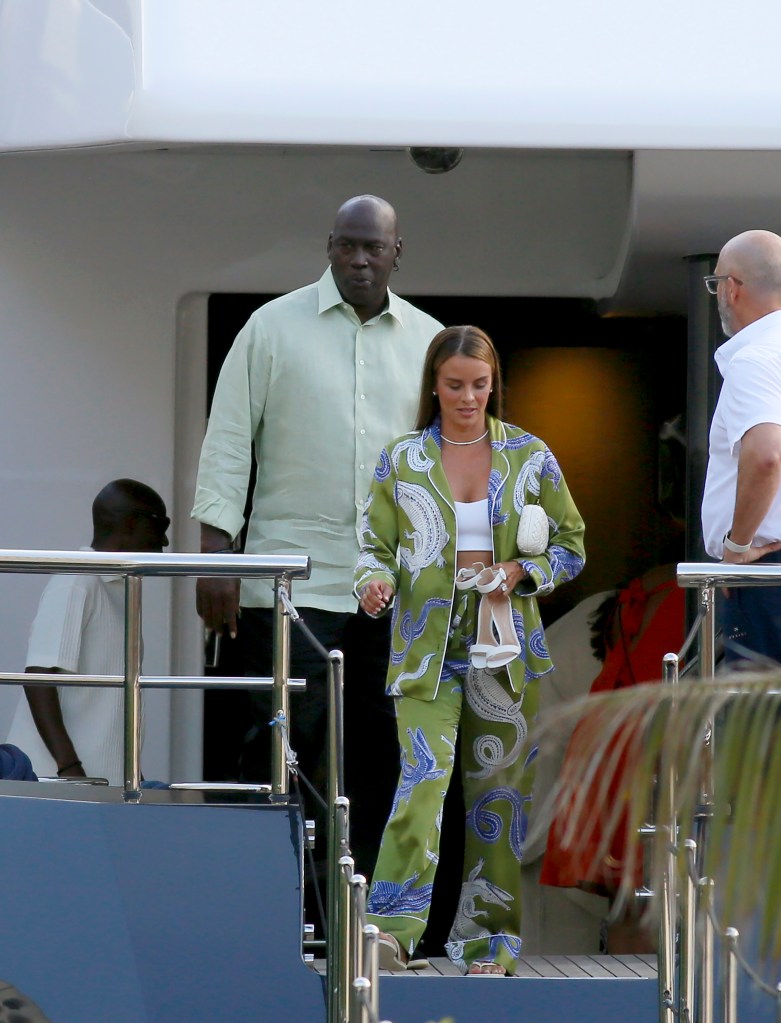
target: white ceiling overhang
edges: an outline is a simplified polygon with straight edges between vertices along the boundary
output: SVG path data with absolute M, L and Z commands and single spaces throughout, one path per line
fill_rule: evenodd
M 777 55 L 781 10 L 777 0 L 759 0 L 738 10 L 732 1 L 714 0 L 708 5 L 666 0 L 649 5 L 616 0 L 564 0 L 546 5 L 515 0 L 453 1 L 446 5 L 405 0 L 386 5 L 328 4 L 304 0 L 272 4 L 249 0 L 0 0 L 0 149 L 13 150 L 108 144 L 253 143 L 377 146 L 442 145 L 493 147 L 596 149 L 781 149 L 781 85 Z

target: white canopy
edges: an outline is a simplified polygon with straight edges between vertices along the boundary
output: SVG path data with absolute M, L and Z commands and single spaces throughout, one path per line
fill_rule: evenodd
M 654 149 L 781 149 L 781 87 L 777 51 L 781 27 L 781 5 L 775 0 L 755 0 L 740 7 L 731 0 L 713 0 L 708 4 L 660 0 L 651 5 L 615 0 L 562 0 L 548 5 L 521 0 L 450 0 L 449 4 L 403 0 L 382 6 L 297 0 L 273 4 L 256 0 L 0 0 L 0 150 L 107 144 L 248 143 L 332 144 L 370 146 L 447 145 L 488 147 Z

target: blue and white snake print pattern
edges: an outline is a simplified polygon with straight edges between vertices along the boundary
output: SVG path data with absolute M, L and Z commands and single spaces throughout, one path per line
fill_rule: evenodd
M 407 728 L 407 733 L 410 739 L 414 763 L 407 759 L 406 750 L 402 748 L 401 755 L 401 778 L 394 797 L 390 818 L 394 816 L 401 801 L 408 802 L 414 787 L 422 782 L 437 780 L 445 776 L 447 770 L 437 767 L 436 759 L 426 738 L 420 727 L 414 733 L 411 728 Z
M 515 437 L 507 437 L 505 441 L 492 441 L 492 447 L 498 450 L 505 448 L 511 451 L 518 450 L 537 440 L 535 436 L 527 432 Z
M 396 497 L 398 505 L 410 521 L 413 530 L 404 532 L 405 539 L 412 541 L 412 547 L 399 544 L 399 555 L 403 566 L 410 574 L 410 585 L 413 587 L 423 569 L 435 563 L 440 568 L 445 566 L 443 550 L 450 538 L 446 530 L 443 515 L 435 499 L 425 487 L 404 481 L 398 481 L 396 485 Z
M 515 480 L 513 495 L 513 502 L 515 510 L 520 514 L 526 502 L 526 490 L 536 497 L 540 496 L 540 477 L 545 459 L 545 451 L 534 451 L 522 467 Z
M 578 575 L 582 568 L 583 564 L 583 559 L 565 548 L 560 546 L 555 545 L 549 548 L 548 553 L 552 571 L 554 576 L 561 571 L 561 582 L 566 581 L 573 578 Z
M 425 655 L 418 668 L 415 672 L 401 672 L 390 686 L 388 691 L 390 696 L 404 696 L 403 683 L 410 680 L 415 680 L 423 677 L 428 669 L 429 664 L 436 654 L 432 652 Z
M 501 514 L 501 507 L 503 498 L 504 488 L 501 473 L 496 469 L 491 469 L 489 476 L 488 487 L 488 500 L 491 511 L 491 523 L 492 527 L 502 525 L 508 521 L 509 517 L 508 513 Z
M 381 483 L 385 481 L 389 477 L 391 470 L 391 461 L 385 449 L 383 449 L 380 454 L 378 465 L 376 466 L 374 475 L 376 480 Z
M 556 459 L 552 452 L 548 448 L 533 452 L 523 466 L 515 481 L 513 496 L 514 509 L 520 514 L 526 502 L 526 490 L 536 497 L 540 495 L 542 478 L 551 479 L 554 489 L 558 490 L 562 478 L 560 468 Z M 552 529 L 554 532 L 557 524 L 549 518 Z
M 500 815 L 488 809 L 488 805 L 498 800 L 502 800 L 510 803 L 511 813 L 511 821 L 509 831 L 509 845 L 516 859 L 521 862 L 527 827 L 528 819 L 523 806 L 532 799 L 531 795 L 521 795 L 516 789 L 505 786 L 500 786 L 482 795 L 474 804 L 467 814 L 467 825 L 483 842 L 496 843 L 502 835 L 503 823 Z
M 507 910 L 514 898 L 503 889 L 480 875 L 485 861 L 481 858 L 470 872 L 462 887 L 458 908 L 446 948 L 449 956 L 454 963 L 463 965 L 463 942 L 482 937 L 490 937 L 490 932 L 478 922 L 478 918 L 487 915 L 486 911 L 477 909 L 476 902 L 478 898 L 485 904 L 496 904 Z
M 425 452 L 422 441 L 422 436 L 413 436 L 398 443 L 394 446 L 390 456 L 394 469 L 398 473 L 401 456 L 406 453 L 406 459 L 409 466 L 414 472 L 426 473 L 433 467 L 434 462 Z
M 491 734 L 478 735 L 473 742 L 473 755 L 481 770 L 466 772 L 470 778 L 487 778 L 515 762 L 526 740 L 528 729 L 527 721 L 522 711 L 523 696 L 516 700 L 494 676 L 485 670 L 472 668 L 468 671 L 465 686 L 465 696 L 470 707 L 481 720 L 510 724 L 515 730 L 516 736 L 512 748 L 506 752 L 500 738 Z
M 407 610 L 401 616 L 398 627 L 398 633 L 404 642 L 404 648 L 400 651 L 392 650 L 391 655 L 392 664 L 400 664 L 406 657 L 412 644 L 422 635 L 426 627 L 428 616 L 434 608 L 443 607 L 450 607 L 451 601 L 445 598 L 429 598 L 425 603 L 417 620 L 413 622 L 411 611 Z
M 367 912 L 384 916 L 404 915 L 408 914 L 415 915 L 424 912 L 431 903 L 433 884 L 425 884 L 416 889 L 414 885 L 417 880 L 417 874 L 400 885 L 396 883 L 382 880 L 375 881 L 372 885 L 367 902 Z

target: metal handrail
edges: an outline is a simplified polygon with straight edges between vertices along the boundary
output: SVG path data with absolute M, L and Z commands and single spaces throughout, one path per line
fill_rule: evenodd
M 124 709 L 124 798 L 128 801 L 139 800 L 141 788 L 140 757 L 140 692 L 142 688 L 232 688 L 238 680 L 191 676 L 180 679 L 175 676 L 151 676 L 144 678 L 141 674 L 141 627 L 142 583 L 145 576 L 164 577 L 198 576 L 203 577 L 275 578 L 275 638 L 272 679 L 244 679 L 241 684 L 254 688 L 271 688 L 273 711 L 287 710 L 289 656 L 283 598 L 288 596 L 292 579 L 310 577 L 310 559 L 305 556 L 271 556 L 267 555 L 116 553 L 81 551 L 0 550 L 0 573 L 105 575 L 123 577 L 125 589 L 125 672 L 123 677 L 48 673 L 0 673 L 0 683 L 123 687 L 125 692 Z M 288 777 L 282 738 L 275 728 L 272 733 L 272 791 L 280 798 L 287 794 Z
M 306 688 L 304 680 L 290 678 L 290 619 L 302 624 L 290 597 L 291 580 L 310 577 L 309 557 L 226 554 L 150 554 L 0 549 L 0 573 L 110 575 L 125 578 L 125 675 L 0 672 L 0 684 L 28 684 L 121 688 L 125 689 L 125 801 L 134 802 L 140 800 L 140 690 L 145 688 L 194 689 L 221 688 L 272 688 L 272 719 L 282 727 L 272 728 L 272 794 L 281 802 L 288 794 L 289 691 Z M 141 589 L 144 576 L 163 577 L 196 576 L 209 577 L 274 578 L 273 676 L 269 678 L 141 675 Z M 369 1023 L 378 1019 L 379 1004 L 377 927 L 366 924 L 366 881 L 353 873 L 353 861 L 349 854 L 349 802 L 344 793 L 343 750 L 343 656 L 340 650 L 325 651 L 311 634 L 309 638 L 328 662 L 328 760 L 329 843 L 327 977 L 329 1023 Z M 265 786 L 242 786 L 261 790 Z
M 708 807 L 713 797 L 712 768 L 713 746 L 713 726 L 708 722 L 704 744 L 704 774 L 698 842 L 689 838 L 679 841 L 673 817 L 661 823 L 670 828 L 669 852 L 662 875 L 662 898 L 660 936 L 660 1022 L 669 1023 L 676 1014 L 682 1022 L 691 1019 L 696 1007 L 696 1017 L 703 1023 L 712 1023 L 714 1015 L 714 946 L 717 929 L 713 911 L 713 880 L 700 876 L 698 856 L 706 836 Z M 706 680 L 715 678 L 715 596 L 717 587 L 781 586 L 781 564 L 680 563 L 677 567 L 677 584 L 684 588 L 698 588 L 700 613 L 683 648 L 688 649 L 694 633 L 699 632 L 699 677 Z M 724 985 L 722 1007 L 725 1023 L 737 1023 L 737 965 L 741 966 L 757 985 L 772 996 L 779 991 L 761 982 L 742 957 L 739 946 L 739 934 L 735 928 L 717 928 L 721 935 Z M 680 913 L 677 906 L 679 898 L 674 862 L 675 856 L 684 856 L 686 863 Z M 677 664 L 680 655 L 667 654 L 665 658 L 665 680 L 677 683 Z M 674 970 L 674 940 L 670 924 L 678 917 L 679 947 L 678 970 Z M 663 779 L 663 803 L 667 803 L 674 779 Z
M 745 565 L 716 563 L 678 563 L 677 568 L 678 586 L 691 588 L 695 587 L 700 588 L 761 586 L 781 585 L 781 564 L 749 564 Z
M 340 650 L 327 651 L 310 631 L 290 601 L 283 599 L 288 616 L 304 633 L 311 646 L 327 661 L 327 711 L 328 753 L 327 804 L 329 811 L 327 831 L 328 855 L 327 889 L 326 992 L 327 1020 L 331 1023 L 379 1023 L 379 929 L 366 922 L 367 885 L 363 876 L 354 872 L 355 865 L 350 850 L 350 805 L 345 793 L 343 755 L 344 740 L 343 725 L 344 657 Z
M 262 578 L 285 576 L 292 578 L 308 579 L 310 572 L 310 559 L 306 556 L 289 556 L 234 554 L 157 553 L 113 553 L 89 551 L 61 551 L 0 549 L 0 573 L 49 574 L 66 574 L 174 577 L 183 576 Z

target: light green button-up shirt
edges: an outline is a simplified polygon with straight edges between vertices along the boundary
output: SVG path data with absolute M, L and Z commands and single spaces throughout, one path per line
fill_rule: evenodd
M 192 517 L 236 537 L 243 525 L 253 440 L 259 465 L 246 546 L 248 554 L 308 554 L 312 560 L 311 579 L 294 583 L 294 603 L 331 611 L 354 611 L 357 603 L 351 592 L 361 518 L 380 450 L 394 437 L 414 427 L 423 362 L 428 345 L 442 324 L 390 292 L 386 310 L 362 325 L 351 305 L 344 302 L 328 268 L 319 282 L 276 299 L 257 310 L 238 335 L 221 369 L 201 455 Z M 245 606 L 273 606 L 273 586 L 264 580 L 242 582 L 241 604 Z

